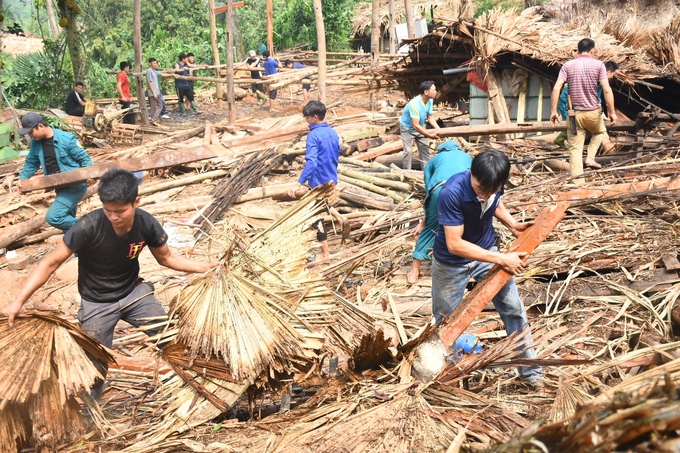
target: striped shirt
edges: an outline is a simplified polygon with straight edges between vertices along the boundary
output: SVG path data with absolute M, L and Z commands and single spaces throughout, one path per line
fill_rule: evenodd
M 580 54 L 574 59 L 564 64 L 559 73 L 558 79 L 569 83 L 569 92 L 574 110 L 581 110 L 590 111 L 600 109 L 601 105 L 598 96 L 598 86 L 601 81 L 607 79 L 606 69 L 603 62 L 595 59 L 591 55 L 585 54 Z

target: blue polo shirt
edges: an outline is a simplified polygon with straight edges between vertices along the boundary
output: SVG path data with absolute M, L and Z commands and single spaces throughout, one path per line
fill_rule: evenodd
M 428 115 L 433 114 L 433 101 L 431 98 L 425 105 L 422 101 L 422 97 L 419 95 L 414 98 L 405 106 L 400 122 L 400 126 L 405 128 L 411 131 L 415 130 L 413 126 L 413 119 L 418 119 L 420 126 L 424 126 Z
M 337 184 L 337 168 L 339 160 L 339 145 L 340 141 L 339 136 L 336 131 L 325 122 L 319 124 L 309 125 L 310 131 L 307 137 L 306 146 L 307 151 L 305 157 L 306 163 L 298 182 L 302 184 L 308 182 L 309 186 L 313 188 L 331 181 Z
M 275 60 L 272 58 L 268 58 L 264 60 L 263 64 L 265 71 L 265 75 L 268 75 L 266 76 L 277 74 L 277 68 L 279 67 L 279 63 Z
M 504 192 L 503 187 L 496 194 L 492 204 L 482 216 L 481 204 L 471 185 L 470 178 L 470 170 L 457 174 L 448 179 L 440 191 L 438 203 L 439 217 L 439 225 L 433 248 L 433 252 L 435 259 L 448 265 L 461 266 L 472 261 L 450 253 L 446 245 L 444 226 L 464 226 L 463 239 L 487 250 L 491 249 L 495 244 L 495 237 L 493 225 L 493 217 L 500 201 L 500 197 Z

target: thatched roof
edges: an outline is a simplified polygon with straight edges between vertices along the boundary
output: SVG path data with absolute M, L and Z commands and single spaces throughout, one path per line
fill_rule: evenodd
M 372 25 L 372 2 L 362 3 L 355 6 L 352 24 L 351 34 L 355 36 L 365 36 L 370 34 Z M 437 15 L 450 12 L 451 0 L 413 0 L 412 4 L 414 11 L 414 16 L 428 17 L 431 10 L 435 9 Z M 382 1 L 379 15 L 382 29 L 389 29 L 389 7 L 386 1 Z M 403 1 L 395 1 L 395 22 L 397 24 L 406 22 L 406 15 Z

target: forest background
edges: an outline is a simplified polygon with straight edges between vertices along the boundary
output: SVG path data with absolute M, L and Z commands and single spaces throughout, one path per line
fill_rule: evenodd
M 42 109 L 61 106 L 76 80 L 85 83 L 87 96 L 98 98 L 117 98 L 115 79 L 108 71 L 117 70 L 121 61 L 133 62 L 133 0 L 4 0 L 2 4 L 3 29 L 17 33 L 22 32 L 43 39 L 43 51 L 22 55 L 2 54 L 2 85 L 6 96 L 18 108 Z M 172 68 L 180 53 L 194 52 L 197 64 L 212 64 L 213 60 L 210 39 L 208 0 L 143 0 L 141 4 L 143 68 L 150 57 L 157 58 L 161 68 Z M 273 0 L 274 14 L 274 47 L 278 50 L 309 42 L 309 49 L 316 50 L 316 28 L 311 0 Z M 244 7 L 235 8 L 234 31 L 235 61 L 243 61 L 250 49 L 258 50 L 266 41 L 266 0 L 246 0 Z M 368 0 L 323 0 L 323 12 L 328 51 L 351 51 L 350 31 L 354 5 Z M 217 38 L 220 55 L 225 56 L 225 13 L 217 13 Z M 502 7 L 510 7 L 522 2 L 482 0 L 478 3 L 478 14 L 498 4 Z M 165 79 L 164 93 L 173 92 L 171 80 Z M 49 24 L 50 8 L 59 24 Z M 224 1 L 217 0 L 216 7 L 224 5 Z M 53 29 L 60 34 L 56 38 Z

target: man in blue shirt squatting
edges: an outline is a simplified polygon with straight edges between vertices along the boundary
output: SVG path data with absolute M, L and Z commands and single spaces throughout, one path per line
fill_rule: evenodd
M 400 122 L 400 132 L 403 144 L 403 168 L 409 170 L 412 168 L 412 148 L 413 142 L 415 139 L 418 149 L 421 170 L 430 159 L 429 144 L 429 138 L 438 138 L 439 127 L 435 120 L 432 116 L 433 112 L 433 101 L 437 93 L 435 85 L 433 81 L 429 80 L 421 83 L 419 89 L 421 94 L 412 99 L 405 107 Z M 431 133 L 425 128 L 426 122 L 430 123 L 434 129 Z
M 287 59 L 284 64 L 285 68 L 292 70 L 296 70 L 307 69 L 307 67 L 303 64 L 298 62 L 294 62 L 289 59 Z M 310 83 L 304 83 L 302 84 L 303 96 L 303 103 L 306 105 L 310 100 L 310 93 L 311 87 Z M 303 80 L 306 82 L 312 80 L 308 77 Z
M 10 326 L 24 304 L 72 254 L 78 253 L 78 288 L 81 298 L 81 306 L 78 313 L 78 319 L 86 332 L 105 346 L 111 349 L 116 325 L 122 319 L 136 327 L 149 327 L 143 331 L 150 336 L 159 333 L 163 327 L 155 326 L 166 313 L 159 300 L 155 298 L 153 284 L 139 278 L 139 255 L 147 245 L 156 260 L 161 265 L 177 271 L 198 273 L 207 271 L 218 265 L 218 261 L 208 263 L 189 260 L 171 251 L 167 244 L 168 236 L 160 224 L 151 214 L 139 209 L 138 184 L 136 176 L 132 172 L 116 167 L 102 175 L 98 188 L 98 193 L 103 207 L 87 214 L 77 221 L 51 253 L 44 258 L 31 272 L 16 298 L 1 310 L 8 315 Z M 103 379 L 96 382 L 91 391 L 93 398 L 99 402 L 105 385 Z M 89 357 L 105 379 L 109 365 Z
M 280 64 L 278 60 L 270 56 L 270 52 L 268 49 L 261 53 L 264 59 L 263 64 L 265 71 L 265 76 L 268 76 L 277 74 Z M 276 99 L 278 90 L 269 90 L 270 112 L 276 111 L 274 108 L 274 100 Z
M 417 239 L 414 251 L 412 255 L 413 259 L 412 266 L 406 277 L 408 285 L 413 285 L 417 283 L 419 277 L 422 261 L 430 260 L 431 252 L 438 226 L 438 204 L 439 194 L 443 186 L 452 175 L 469 170 L 472 160 L 471 156 L 461 150 L 457 143 L 449 140 L 442 143 L 437 149 L 438 153 L 426 164 L 423 174 L 427 193 L 424 203 L 425 218 L 419 223 L 414 232 Z
M 466 287 L 471 278 L 479 282 L 496 263 L 515 276 L 525 270 L 523 259 L 527 256 L 527 252 L 500 253 L 496 247 L 493 220 L 494 216 L 517 237 L 530 226 L 531 222 L 519 223 L 513 218 L 500 199 L 509 175 L 510 163 L 506 155 L 494 150 L 481 152 L 473 159 L 470 170 L 451 176 L 444 185 L 439 195 L 439 225 L 433 249 L 432 286 L 433 314 L 438 325 L 457 308 L 463 298 Z M 527 321 L 526 313 L 513 278 L 511 279 L 492 300 L 503 322 L 508 335 L 525 329 Z M 543 378 L 540 367 L 519 367 L 520 379 L 533 384 Z M 529 347 L 519 356 L 525 358 L 535 358 L 535 351 Z M 527 343 L 521 348 L 527 348 L 531 343 Z
M 306 141 L 306 163 L 296 186 L 288 191 L 288 195 L 292 198 L 297 198 L 298 193 L 306 183 L 312 188 L 331 182 L 337 185 L 337 169 L 339 157 L 340 138 L 336 131 L 324 121 L 326 114 L 326 106 L 320 101 L 311 101 L 303 108 L 303 114 L 311 129 Z M 317 229 L 317 239 L 321 244 L 321 253 L 315 261 L 321 261 L 329 258 L 329 252 L 326 228 L 322 218 L 312 226 Z M 327 208 L 332 216 L 337 219 L 341 229 L 347 219 L 332 207 Z
M 85 150 L 81 148 L 75 136 L 70 133 L 49 126 L 42 116 L 32 111 L 21 118 L 23 127 L 19 129 L 19 134 L 24 135 L 28 134 L 31 138 L 30 149 L 19 177 L 18 187 L 21 191 L 21 181 L 31 178 L 41 166 L 45 175 L 50 175 L 86 167 L 92 166 L 92 160 Z M 85 182 L 68 187 L 56 189 L 56 197 L 46 214 L 46 221 L 52 226 L 66 232 L 75 224 L 77 206 L 84 196 L 88 186 Z

